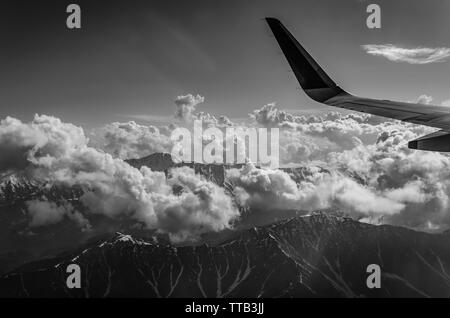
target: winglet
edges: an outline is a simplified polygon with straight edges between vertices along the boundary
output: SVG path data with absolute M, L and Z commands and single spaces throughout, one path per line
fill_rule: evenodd
M 283 25 L 277 18 L 267 17 L 266 20 L 294 73 L 301 86 L 307 95 L 318 102 L 323 102 L 341 93 L 345 93 L 323 70 L 319 65 L 300 44 L 288 30 Z

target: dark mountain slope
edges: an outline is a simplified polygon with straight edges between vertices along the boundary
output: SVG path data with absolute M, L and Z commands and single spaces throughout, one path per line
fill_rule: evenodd
M 28 264 L 19 268 L 0 279 L 0 296 L 5 297 L 361 297 L 450 297 L 450 236 L 443 234 L 428 234 L 390 226 L 376 226 L 360 223 L 354 220 L 321 214 L 306 217 L 300 217 L 265 227 L 255 228 L 237 233 L 234 239 L 212 246 L 195 246 L 176 247 L 163 245 L 126 235 L 120 234 L 88 244 L 80 249 L 53 259 Z M 80 264 L 82 272 L 82 289 L 66 289 L 66 266 L 72 263 Z M 382 270 L 381 289 L 370 290 L 366 286 L 367 264 L 379 264 Z

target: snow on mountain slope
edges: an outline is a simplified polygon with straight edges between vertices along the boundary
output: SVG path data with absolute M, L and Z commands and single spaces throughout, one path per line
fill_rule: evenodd
M 249 229 L 236 234 L 232 239 L 213 246 L 190 246 L 178 247 L 149 241 L 118 233 L 106 240 L 93 243 L 81 249 L 57 258 L 28 264 L 0 278 L 0 296 L 20 297 L 227 297 L 405 297 L 450 296 L 450 252 L 448 248 L 450 236 L 445 234 L 428 234 L 391 226 L 373 226 L 349 219 L 321 214 L 315 214 L 310 216 L 299 217 L 268 226 Z M 69 290 L 65 286 L 67 264 L 78 263 L 82 271 L 82 288 Z M 379 264 L 382 270 L 382 289 L 368 289 L 366 285 L 366 269 L 368 264 Z

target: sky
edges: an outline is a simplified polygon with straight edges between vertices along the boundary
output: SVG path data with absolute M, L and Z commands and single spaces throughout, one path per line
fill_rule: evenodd
M 79 207 L 42 198 L 26 201 L 28 223 L 29 228 L 52 225 L 65 220 L 73 222 L 83 231 L 96 226 L 95 214 L 116 218 L 119 224 L 125 216 L 180 239 L 197 237 L 207 231 L 220 231 L 231 226 L 240 213 L 234 203 L 270 213 L 285 209 L 311 211 L 336 208 L 366 222 L 393 224 L 434 231 L 450 228 L 450 155 L 441 153 L 410 150 L 406 143 L 432 132 L 433 128 L 376 118 L 363 114 L 342 115 L 328 112 L 340 110 L 313 102 L 302 91 L 264 20 L 268 16 L 279 18 L 334 80 L 348 92 L 365 97 L 450 105 L 449 81 L 450 77 L 449 1 L 376 1 L 381 8 L 381 29 L 368 29 L 366 25 L 368 1 L 352 0 L 276 1 L 272 0 L 244 1 L 193 0 L 187 1 L 76 1 L 81 7 L 81 30 L 71 30 L 66 27 L 68 1 L 55 0 L 0 2 L 0 118 L 13 117 L 0 121 L 0 171 L 5 177 L 26 175 L 43 182 L 81 187 L 87 193 Z M 138 170 L 122 161 L 174 150 L 170 136 L 176 127 L 189 127 L 193 119 L 200 118 L 222 129 L 231 123 L 219 115 L 228 116 L 233 127 L 239 127 L 238 119 L 248 119 L 247 127 L 280 128 L 279 144 L 280 164 L 286 166 L 302 166 L 312 171 L 306 181 L 296 180 L 282 170 L 259 169 L 250 163 L 232 173 L 232 184 L 238 184 L 243 192 L 228 194 L 220 187 L 202 178 L 186 167 L 172 170 L 170 176 L 145 168 Z M 321 118 L 291 115 L 326 113 Z M 174 192 L 175 184 L 187 190 L 181 194 Z M 165 125 L 168 120 L 178 125 Z
M 225 115 L 231 118 L 244 118 L 253 110 L 271 102 L 292 112 L 309 113 L 334 110 L 311 101 L 301 90 L 263 18 L 269 16 L 278 17 L 338 84 L 353 94 L 368 97 L 407 101 L 416 100 L 422 93 L 431 96 L 436 104 L 449 99 L 450 62 L 415 64 L 393 61 L 381 56 L 367 54 L 362 45 L 391 45 L 404 48 L 450 48 L 450 21 L 448 17 L 450 1 L 382 0 L 372 1 L 381 7 L 381 29 L 368 29 L 366 25 L 366 6 L 373 2 L 357 0 L 312 0 L 204 1 L 200 0 L 180 1 L 61 1 L 51 0 L 29 1 L 16 0 L 0 2 L 0 118 L 12 116 L 28 122 L 36 113 L 52 115 L 87 128 L 92 128 L 116 121 L 158 122 L 174 116 L 176 96 L 190 93 L 203 95 L 206 101 L 197 108 L 215 115 Z M 66 27 L 66 6 L 75 2 L 81 6 L 82 29 L 72 31 Z

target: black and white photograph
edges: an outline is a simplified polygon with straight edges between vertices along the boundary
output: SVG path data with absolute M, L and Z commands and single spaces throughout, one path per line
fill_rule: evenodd
M 172 298 L 182 301 L 178 314 L 201 313 L 213 316 L 229 313 L 248 313 L 262 317 L 276 305 L 265 300 L 287 298 L 297 305 L 307 298 L 450 298 L 450 18 L 450 0 L 247 0 L 134 0 L 130 1 L 110 0 L 1 0 L 0 13 L 0 299 L 85 298 L 143 299 Z

